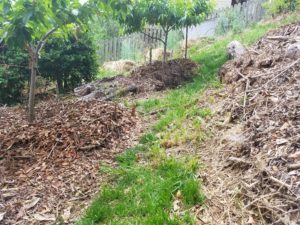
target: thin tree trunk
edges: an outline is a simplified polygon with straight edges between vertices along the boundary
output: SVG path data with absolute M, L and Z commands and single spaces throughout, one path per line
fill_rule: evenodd
M 57 94 L 62 94 L 63 92 L 63 83 L 61 78 L 59 77 L 57 77 Z
M 36 78 L 37 66 L 38 60 L 37 53 L 36 51 L 31 49 L 31 79 L 30 86 L 29 99 L 28 108 L 29 112 L 28 115 L 28 119 L 29 123 L 33 123 L 33 122 L 35 118 L 34 108 L 35 94 Z
M 150 64 L 152 64 L 152 45 L 150 48 L 150 52 L 149 55 L 150 53 L 149 59 L 150 57 Z
M 63 82 L 63 93 L 65 93 L 69 91 L 70 91 L 70 86 L 72 86 L 68 84 L 67 79 L 64 79 Z
M 188 45 L 188 26 L 186 26 L 186 32 L 185 45 L 185 59 L 187 59 Z
M 36 77 L 38 61 L 38 54 L 45 44 L 48 37 L 58 29 L 57 26 L 46 33 L 38 44 L 36 48 L 28 43 L 27 42 L 26 47 L 29 53 L 30 57 L 30 67 L 31 71 L 30 86 L 29 96 L 28 111 L 28 120 L 30 124 L 34 122 L 35 116 L 34 107 L 35 99 L 35 95 Z
M 167 50 L 168 36 L 168 31 L 166 31 L 165 34 L 164 49 L 164 53 L 163 62 L 165 63 L 167 60 Z

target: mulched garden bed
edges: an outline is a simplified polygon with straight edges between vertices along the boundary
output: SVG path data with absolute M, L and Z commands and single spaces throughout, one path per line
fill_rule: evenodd
M 115 103 L 97 100 L 89 101 L 51 101 L 40 103 L 37 107 L 35 123 L 31 125 L 27 124 L 25 109 L 21 107 L 0 107 L 0 224 L 52 224 L 59 221 L 72 222 L 85 207 L 91 199 L 99 190 L 99 185 L 105 177 L 99 175 L 100 163 L 114 165 L 114 156 L 133 144 L 140 131 L 139 121 L 134 110 L 124 108 Z

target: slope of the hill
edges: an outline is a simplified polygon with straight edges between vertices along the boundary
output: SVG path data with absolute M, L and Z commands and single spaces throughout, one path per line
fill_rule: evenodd
M 151 124 L 147 134 L 145 134 L 136 147 L 128 150 L 118 158 L 119 164 L 118 168 L 104 170 L 112 179 L 105 186 L 78 224 L 82 225 L 95 224 L 209 224 L 267 224 L 263 212 L 247 206 L 250 202 L 245 198 L 246 194 L 241 185 L 244 175 L 242 170 L 232 170 L 232 163 L 236 159 L 229 155 L 230 149 L 222 150 L 227 143 L 225 136 L 231 132 L 230 139 L 240 141 L 234 133 L 242 128 L 237 126 L 237 120 L 233 123 L 230 115 L 222 104 L 228 104 L 229 99 L 226 90 L 220 89 L 220 85 L 216 78 L 219 69 L 227 61 L 226 54 L 226 45 L 231 41 L 236 38 L 244 44 L 251 45 L 270 30 L 299 20 L 299 15 L 292 15 L 287 17 L 261 23 L 237 35 L 229 35 L 224 38 L 210 41 L 202 46 L 201 41 L 192 47 L 191 51 L 192 59 L 200 63 L 199 75 L 195 77 L 194 82 L 181 87 L 139 100 L 136 104 L 147 125 Z M 243 106 L 244 91 L 240 91 L 242 98 L 240 102 Z M 203 191 L 206 199 L 204 202 Z M 201 186 L 196 182 L 200 181 Z
M 210 170 L 206 170 L 207 174 L 202 177 L 205 181 L 207 194 L 211 197 L 211 203 L 218 198 L 224 200 L 227 206 L 220 204 L 218 207 L 211 205 L 205 215 L 213 221 L 211 212 L 219 213 L 223 221 L 230 221 L 235 224 L 247 223 L 252 224 L 275 224 L 286 225 L 297 224 L 300 220 L 300 95 L 300 56 L 295 47 L 300 45 L 300 23 L 297 22 L 269 32 L 248 49 L 247 53 L 240 58 L 227 62 L 220 70 L 220 77 L 224 82 L 224 88 L 220 91 L 209 91 L 205 93 L 206 98 L 214 99 L 209 103 L 204 100 L 199 101 L 200 106 L 210 108 L 214 113 L 211 124 L 207 127 L 215 131 L 216 137 L 201 146 L 203 148 L 200 153 Z M 230 205 L 236 209 L 236 215 L 229 215 L 233 212 L 224 210 Z M 219 183 L 211 183 L 216 181 L 213 176 L 219 177 Z

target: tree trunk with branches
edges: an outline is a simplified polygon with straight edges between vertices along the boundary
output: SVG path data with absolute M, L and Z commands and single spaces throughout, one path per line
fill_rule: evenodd
M 38 59 L 39 53 L 44 46 L 49 36 L 54 33 L 57 29 L 58 28 L 53 28 L 44 35 L 41 40 L 38 44 L 37 47 L 32 46 L 34 45 L 28 44 L 26 46 L 27 50 L 30 56 L 30 60 L 29 63 L 31 72 L 30 83 L 29 99 L 28 104 L 28 122 L 33 124 L 35 117 L 34 107 L 35 103 L 35 93 L 36 81 L 36 77 L 38 65 Z

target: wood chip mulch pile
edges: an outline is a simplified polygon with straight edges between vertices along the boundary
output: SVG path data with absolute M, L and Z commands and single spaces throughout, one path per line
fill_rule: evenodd
M 86 100 L 93 99 L 112 100 L 110 99 L 127 96 L 164 90 L 168 88 L 173 88 L 192 80 L 195 76 L 197 71 L 198 65 L 190 59 L 173 59 L 175 60 L 170 60 L 163 64 L 161 61 L 156 61 L 151 64 L 144 65 L 136 68 L 131 71 L 130 75 L 126 76 L 122 75 L 118 75 L 118 76 L 100 79 L 74 89 L 75 95 L 79 96 Z
M 134 110 L 126 109 L 115 103 L 95 100 L 91 101 L 50 101 L 39 104 L 37 107 L 35 124 L 29 126 L 26 120 L 26 111 L 20 107 L 0 107 L 0 224 L 51 224 L 55 222 L 62 221 L 71 223 L 86 206 L 91 199 L 99 190 L 99 185 L 104 177 L 99 175 L 100 162 L 114 164 L 114 156 L 119 153 L 131 144 L 139 133 L 140 127 Z
M 300 24 L 299 22 L 268 33 L 265 37 L 261 38 L 254 46 L 248 49 L 248 53 L 240 58 L 230 61 L 221 68 L 220 75 L 223 81 L 227 84 L 226 93 L 229 97 L 223 111 L 230 114 L 230 122 L 242 124 L 242 134 L 238 144 L 230 143 L 224 147 L 224 153 L 234 169 L 243 171 L 242 182 L 242 187 L 245 205 L 243 209 L 256 209 L 255 217 L 260 217 L 267 224 L 294 225 L 299 224 L 300 218 L 300 59 L 299 52 L 291 55 L 292 47 L 300 46 Z

